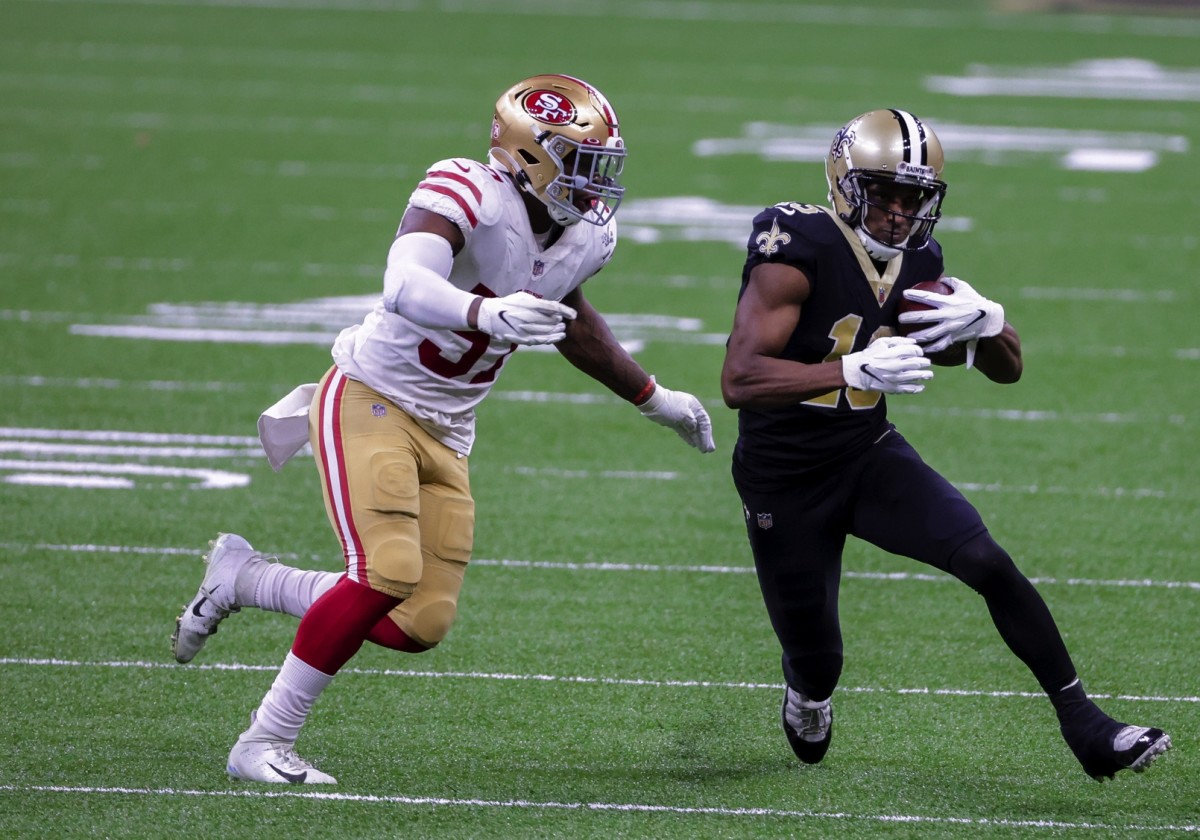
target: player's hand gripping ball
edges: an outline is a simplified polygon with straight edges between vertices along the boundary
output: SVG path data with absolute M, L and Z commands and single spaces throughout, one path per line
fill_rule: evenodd
M 950 295 L 954 293 L 953 287 L 939 280 L 930 280 L 913 284 L 912 289 L 931 292 L 944 295 Z M 928 304 L 910 300 L 902 296 L 899 302 L 897 310 L 898 315 L 903 313 L 933 309 L 934 307 Z M 930 324 L 914 323 L 898 323 L 898 334 L 907 336 L 914 332 L 927 328 Z

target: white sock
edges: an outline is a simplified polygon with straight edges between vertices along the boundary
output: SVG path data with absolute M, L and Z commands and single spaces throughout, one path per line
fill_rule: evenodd
M 251 606 L 270 611 L 285 613 L 297 617 L 302 617 L 311 605 L 337 582 L 342 573 L 298 569 L 279 563 L 253 562 L 248 564 L 239 572 L 235 585 L 235 596 L 238 606 Z
M 248 740 L 261 740 L 278 741 L 294 744 L 309 713 L 318 696 L 333 679 L 333 675 L 326 674 L 305 663 L 289 651 L 284 663 L 272 685 L 257 710 L 254 722 L 241 738 Z

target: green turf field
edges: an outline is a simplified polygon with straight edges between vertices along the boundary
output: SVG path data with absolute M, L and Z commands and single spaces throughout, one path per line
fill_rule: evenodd
M 697 0 L 96 0 L 85 2 L 0 1 L 0 745 L 0 833 L 7 837 L 1166 837 L 1200 833 L 1199 346 L 1194 332 L 1200 184 L 1200 17 L 1002 12 L 974 0 L 827 3 Z M 206 542 L 225 529 L 305 567 L 339 567 L 309 457 L 272 473 L 253 437 L 259 411 L 327 367 L 330 338 L 367 309 L 407 196 L 429 163 L 451 156 L 483 157 L 494 98 L 513 81 L 538 72 L 571 72 L 600 86 L 618 110 L 629 149 L 621 248 L 586 291 L 643 364 L 668 386 L 695 392 L 712 412 L 719 451 L 702 457 L 548 352 L 520 352 L 481 411 L 471 476 L 478 507 L 476 553 L 451 637 L 420 658 L 365 648 L 319 701 L 298 750 L 342 782 L 335 788 L 283 789 L 228 781 L 224 757 L 284 659 L 295 620 L 249 610 L 230 618 L 192 666 L 175 665 L 167 642 L 179 607 L 195 592 Z M 1087 685 L 1113 716 L 1169 730 L 1176 747 L 1147 773 L 1098 786 L 1080 771 L 1033 679 L 1001 643 L 978 596 L 942 574 L 851 541 L 841 602 L 847 654 L 832 751 L 819 767 L 800 767 L 779 730 L 779 654 L 758 594 L 729 467 L 737 417 L 721 405 L 718 378 L 751 215 L 776 201 L 824 201 L 821 156 L 838 125 L 872 107 L 906 107 L 932 123 L 947 148 L 949 192 L 939 235 L 951 270 L 1002 304 L 1024 339 L 1026 377 L 1004 388 L 962 369 L 942 370 L 923 395 L 891 398 L 891 417 L 934 465 L 964 490 L 1051 605 Z

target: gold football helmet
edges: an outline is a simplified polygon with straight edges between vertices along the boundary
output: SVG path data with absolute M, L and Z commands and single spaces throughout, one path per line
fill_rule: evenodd
M 597 225 L 606 225 L 618 208 L 625 188 L 619 184 L 626 154 L 615 112 L 601 92 L 580 79 L 554 74 L 533 76 L 512 86 L 496 101 L 489 156 L 510 171 L 520 188 L 534 195 L 546 206 L 554 222 L 566 226 L 584 220 Z
M 872 257 L 887 261 L 904 251 L 919 250 L 927 245 L 933 229 L 941 214 L 940 208 L 948 185 L 941 179 L 944 162 L 942 146 L 933 130 L 909 112 L 896 109 L 870 111 L 855 117 L 837 132 L 826 159 L 826 177 L 829 187 L 829 198 L 840 218 L 854 229 Z M 901 241 L 883 242 L 869 232 L 864 225 L 867 209 L 872 206 L 907 219 L 908 233 Z M 895 208 L 872 200 L 872 193 L 894 193 L 899 188 L 911 188 L 915 193 L 913 212 L 898 212 Z

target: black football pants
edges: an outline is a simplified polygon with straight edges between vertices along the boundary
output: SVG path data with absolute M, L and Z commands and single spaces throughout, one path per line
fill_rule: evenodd
M 854 461 L 839 470 L 804 479 L 785 491 L 755 492 L 746 486 L 735 463 L 734 479 L 745 508 L 747 530 L 768 615 L 783 650 L 783 670 L 787 684 L 816 701 L 830 697 L 841 675 L 843 655 L 838 609 L 841 560 L 846 537 L 851 534 L 893 554 L 909 557 L 954 575 L 982 595 L 1000 635 L 1048 692 L 1058 690 L 1075 678 L 1075 670 L 1053 618 L 1041 596 L 991 536 L 976 509 L 950 483 L 928 465 L 899 433 L 892 430 Z

